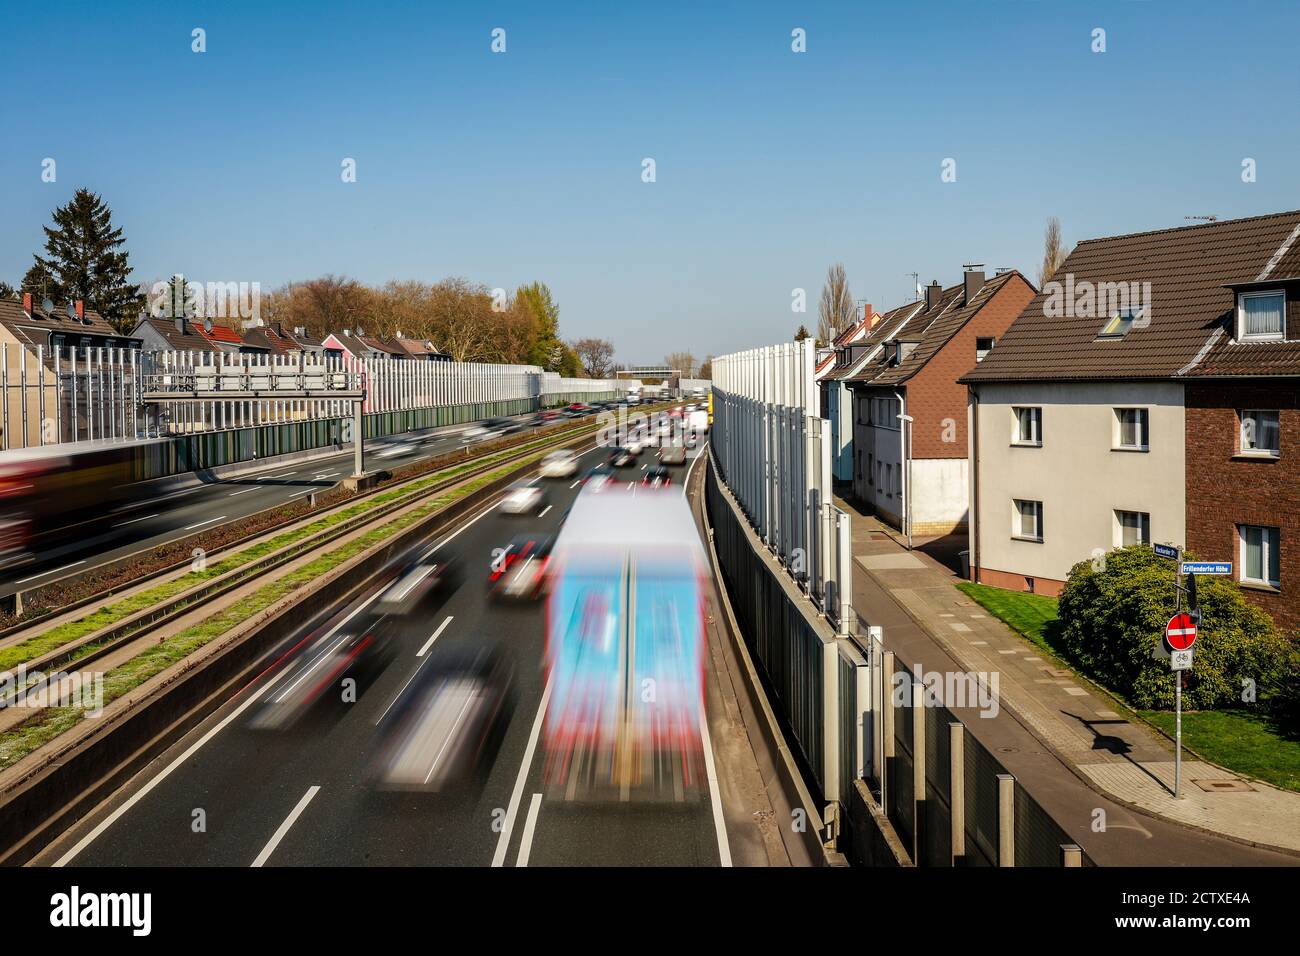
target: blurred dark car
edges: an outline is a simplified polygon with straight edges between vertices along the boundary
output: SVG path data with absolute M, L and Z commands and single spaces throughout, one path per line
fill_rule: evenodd
M 655 466 L 648 469 L 642 479 L 641 485 L 655 487 L 671 485 L 671 475 L 667 468 L 662 466 Z
M 484 426 L 488 429 L 502 435 L 514 433 L 523 429 L 523 423 L 519 420 L 507 418 L 492 418 L 484 422 Z
M 634 463 L 637 457 L 626 448 L 619 447 L 612 450 L 609 456 L 609 464 L 614 467 L 625 467 Z
M 506 548 L 499 552 L 494 552 L 489 579 L 489 593 L 492 600 L 534 600 L 543 596 L 547 563 L 554 543 L 554 536 L 544 534 L 522 534 L 514 537 Z
M 459 580 L 459 563 L 453 555 L 449 554 L 434 559 L 418 562 L 400 574 L 371 605 L 370 610 L 374 615 L 405 615 L 418 608 L 423 600 L 435 591 L 452 589 Z
M 491 765 L 510 711 L 512 671 L 504 656 L 495 648 L 482 648 L 462 654 L 435 654 L 423 663 L 408 686 L 381 719 L 379 727 L 380 744 L 369 774 L 372 785 L 379 790 L 438 792 L 463 786 Z
M 595 488 L 603 487 L 608 482 L 615 480 L 615 476 L 612 468 L 607 465 L 598 465 L 588 471 L 583 480 L 585 484 Z

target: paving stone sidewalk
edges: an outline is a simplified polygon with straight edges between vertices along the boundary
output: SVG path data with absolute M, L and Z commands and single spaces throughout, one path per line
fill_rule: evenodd
M 999 673 L 1001 702 L 1040 740 L 1098 790 L 1117 801 L 1177 823 L 1220 834 L 1253 845 L 1300 853 L 1300 796 L 1184 755 L 1182 799 L 1173 798 L 1174 759 L 1172 742 L 1146 725 L 1129 721 L 1117 711 L 1111 699 L 1042 655 L 1037 647 L 986 612 L 953 585 L 961 579 L 952 570 L 921 550 L 908 551 L 894 531 L 837 497 L 836 504 L 852 515 L 855 576 L 865 576 L 902 608 L 963 670 Z M 900 653 L 900 664 L 915 665 Z

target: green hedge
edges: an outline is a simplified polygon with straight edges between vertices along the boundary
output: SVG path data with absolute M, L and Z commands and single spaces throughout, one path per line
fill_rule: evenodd
M 1151 657 L 1175 608 L 1176 591 L 1173 562 L 1155 556 L 1149 547 L 1133 546 L 1114 550 L 1096 560 L 1074 565 L 1059 599 L 1059 615 L 1063 625 L 1062 650 L 1085 673 L 1141 709 L 1168 709 L 1173 707 L 1173 685 L 1167 660 Z M 1246 680 L 1252 681 L 1258 706 L 1273 713 L 1294 712 L 1300 678 L 1300 651 L 1274 626 L 1270 616 L 1246 600 L 1237 582 L 1225 577 L 1203 577 L 1196 580 L 1202 618 L 1195 649 L 1195 660 L 1184 686 L 1184 706 L 1192 711 L 1242 706 Z

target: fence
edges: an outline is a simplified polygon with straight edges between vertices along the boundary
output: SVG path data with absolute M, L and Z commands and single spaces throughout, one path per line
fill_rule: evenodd
M 365 390 L 366 437 L 393 434 L 409 429 L 471 421 L 493 415 L 514 414 L 567 402 L 612 399 L 621 395 L 621 384 L 614 380 L 570 379 L 529 366 L 380 359 L 305 353 L 270 355 L 182 351 L 143 351 L 126 348 L 35 348 L 0 342 L 0 449 L 28 448 L 70 442 L 137 439 L 339 420 L 351 415 L 351 402 L 340 398 L 275 398 L 275 390 L 341 387 L 343 379 Z M 164 406 L 145 404 L 141 396 L 152 387 L 171 386 L 179 379 L 206 392 L 227 391 L 231 396 Z
M 848 515 L 833 504 L 830 423 L 818 416 L 819 404 L 814 376 L 815 346 L 810 340 L 734 353 L 713 359 L 714 422 L 711 437 L 725 484 L 733 491 L 759 535 L 843 635 L 852 623 L 850 526 Z
M 857 628 L 852 638 L 866 664 L 855 675 L 863 682 L 852 705 L 863 729 L 864 754 L 862 779 L 879 795 L 879 802 L 917 866 L 1076 866 L 1093 864 L 1068 834 L 980 742 L 943 702 L 959 678 L 968 691 L 958 702 L 979 694 L 976 675 L 927 675 L 921 680 L 884 649 L 880 628 Z M 935 676 L 948 680 L 947 691 L 935 683 Z

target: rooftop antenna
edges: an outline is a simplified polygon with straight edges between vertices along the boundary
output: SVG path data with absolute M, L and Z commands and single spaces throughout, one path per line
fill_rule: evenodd
M 919 274 L 920 273 L 914 272 L 906 274 L 912 278 L 913 297 L 910 301 L 916 301 L 920 297 Z
M 1183 218 L 1188 221 L 1207 222 L 1214 222 L 1218 219 L 1217 215 L 1211 214 L 1212 215 L 1192 216 L 1184 216 Z

